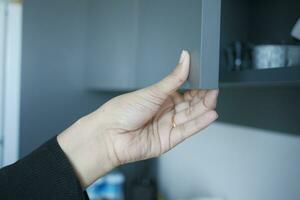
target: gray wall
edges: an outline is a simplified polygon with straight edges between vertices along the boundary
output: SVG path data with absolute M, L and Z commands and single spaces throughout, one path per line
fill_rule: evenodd
M 299 184 L 300 186 L 300 160 L 299 156 L 300 148 L 300 138 L 292 135 L 278 134 L 264 130 L 219 123 L 215 124 L 178 147 L 160 158 L 159 163 L 159 182 L 162 192 L 171 200 L 189 198 L 197 196 L 208 197 L 220 197 L 226 200 L 280 200 L 284 199 L 293 200 L 298 200 L 300 195 Z
M 85 56 L 86 22 L 86 18 L 87 0 L 82 0 L 24 0 L 23 41 L 22 82 L 21 107 L 21 125 L 20 148 L 20 155 L 24 156 L 49 138 L 59 133 L 66 128 L 81 116 L 93 110 L 115 94 L 98 93 L 86 91 L 84 87 L 84 75 L 86 64 Z

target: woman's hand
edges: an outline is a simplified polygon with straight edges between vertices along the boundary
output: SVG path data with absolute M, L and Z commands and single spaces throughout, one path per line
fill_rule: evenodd
M 83 186 L 86 187 L 98 178 L 117 166 L 127 163 L 150 158 L 158 156 L 166 152 L 187 138 L 201 130 L 217 119 L 217 114 L 214 110 L 216 106 L 218 90 L 191 90 L 182 95 L 176 92 L 179 87 L 186 81 L 189 71 L 190 58 L 189 53 L 183 50 L 179 63 L 173 72 L 163 80 L 149 87 L 113 98 L 94 112 L 84 117 L 64 132 L 58 136 L 58 142 L 70 160 Z

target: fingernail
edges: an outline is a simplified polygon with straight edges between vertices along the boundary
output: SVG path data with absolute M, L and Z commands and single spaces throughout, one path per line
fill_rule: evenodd
M 219 91 L 220 90 L 213 90 L 212 92 L 214 97 L 218 97 Z
M 183 63 L 185 58 L 186 52 L 185 50 L 182 50 L 181 55 L 179 61 L 180 65 L 181 64 Z

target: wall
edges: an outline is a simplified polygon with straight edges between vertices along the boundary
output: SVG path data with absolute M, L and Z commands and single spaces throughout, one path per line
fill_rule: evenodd
M 163 192 L 171 200 L 196 196 L 208 196 L 221 197 L 227 200 L 278 200 L 285 199 L 294 200 L 299 199 L 300 193 L 299 189 L 300 179 L 300 160 L 299 156 L 300 148 L 300 138 L 296 136 L 280 134 L 268 131 L 243 127 L 220 123 L 216 123 L 200 134 L 189 140 L 163 157 L 159 161 L 159 169 L 160 187 Z
M 85 61 L 86 18 L 87 0 L 27 0 L 24 1 L 23 40 L 22 82 L 21 103 L 21 122 L 20 153 L 22 157 L 27 154 L 42 143 L 48 139 L 59 133 L 81 116 L 93 110 L 116 94 L 101 93 L 101 94 L 85 90 L 84 83 Z
M 220 120 L 204 131 L 190 139 L 159 159 L 159 183 L 161 191 L 171 200 L 196 196 L 216 196 L 231 200 L 278 200 L 285 199 L 294 200 L 299 199 L 300 193 L 299 189 L 300 181 L 300 126 L 299 122 L 300 116 L 300 107 L 299 103 L 300 93 L 300 87 L 278 87 L 268 88 L 257 87 L 255 88 L 240 88 L 222 89 L 218 105 L 219 109 Z

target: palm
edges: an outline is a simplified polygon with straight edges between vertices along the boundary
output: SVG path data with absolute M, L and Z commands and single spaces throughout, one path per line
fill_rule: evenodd
M 188 137 L 194 134 L 207 126 L 217 118 L 217 114 L 214 110 L 216 103 L 218 90 L 196 90 L 188 91 L 183 96 L 175 91 L 186 81 L 189 71 L 190 57 L 187 51 L 183 51 L 178 64 L 174 71 L 168 76 L 161 81 L 147 88 L 123 95 L 117 97 L 107 103 L 100 108 L 100 114 L 104 114 L 106 120 L 104 123 L 109 131 L 105 131 L 108 139 L 108 143 L 110 147 L 110 156 L 117 160 L 118 164 L 126 163 L 149 158 L 157 156 L 167 151 Z
M 216 117 L 214 111 L 211 111 L 215 108 L 217 91 L 193 90 L 186 92 L 183 96 L 175 92 L 166 98 L 161 98 L 157 95 L 150 92 L 135 92 L 121 96 L 111 101 L 107 107 L 115 108 L 110 110 L 116 118 L 116 131 L 109 135 L 114 152 L 116 157 L 120 163 L 126 163 L 149 158 L 157 156 L 167 151 L 188 137 L 202 129 L 211 123 Z

